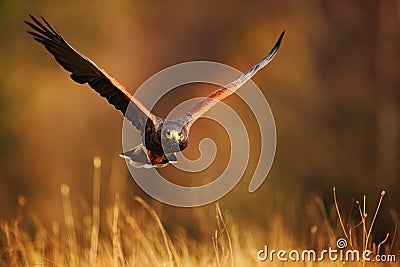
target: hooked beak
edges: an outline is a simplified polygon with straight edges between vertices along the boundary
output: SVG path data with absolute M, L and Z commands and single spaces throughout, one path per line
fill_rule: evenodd
M 174 131 L 171 131 L 167 136 L 171 141 L 172 139 L 176 141 L 180 141 L 181 138 L 178 132 Z

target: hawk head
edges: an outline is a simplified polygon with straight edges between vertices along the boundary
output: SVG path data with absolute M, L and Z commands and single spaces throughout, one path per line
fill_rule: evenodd
M 161 132 L 161 142 L 163 147 L 164 153 L 173 153 L 178 152 L 186 148 L 188 141 L 188 137 L 189 131 L 187 127 L 187 123 L 185 123 L 181 120 L 165 120 Z

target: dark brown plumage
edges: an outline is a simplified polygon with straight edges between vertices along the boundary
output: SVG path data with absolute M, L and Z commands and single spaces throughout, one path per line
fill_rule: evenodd
M 283 31 L 276 44 L 267 56 L 236 80 L 221 88 L 216 91 L 197 104 L 186 114 L 179 120 L 168 120 L 158 117 L 153 114 L 137 99 L 128 91 L 128 89 L 103 69 L 99 67 L 92 61 L 69 45 L 57 31 L 41 16 L 42 22 L 30 15 L 32 22 L 24 21 L 31 29 L 28 33 L 37 41 L 43 45 L 54 57 L 57 62 L 66 70 L 71 73 L 70 76 L 75 82 L 82 84 L 86 83 L 103 97 L 126 117 L 142 135 L 142 144 L 131 150 L 120 155 L 128 159 L 133 166 L 138 167 L 162 167 L 171 162 L 175 162 L 176 158 L 175 153 L 187 148 L 190 126 L 207 111 L 220 101 L 233 93 L 245 83 L 260 69 L 269 63 L 277 53 L 284 34 Z

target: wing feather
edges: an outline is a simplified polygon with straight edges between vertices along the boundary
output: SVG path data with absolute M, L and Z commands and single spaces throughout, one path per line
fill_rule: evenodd
M 234 93 L 238 89 L 255 75 L 255 73 L 268 64 L 274 57 L 277 53 L 284 35 L 285 31 L 283 31 L 279 37 L 276 43 L 270 52 L 264 58 L 236 80 L 215 91 L 198 103 L 192 108 L 189 111 L 184 117 L 184 120 L 188 121 L 188 125 L 189 127 L 199 118 L 216 104 L 220 101 Z
M 32 22 L 24 21 L 32 30 L 27 32 L 38 42 L 42 44 L 54 57 L 57 62 L 66 70 L 71 73 L 70 76 L 74 81 L 80 84 L 88 83 L 91 88 L 92 88 L 103 97 L 118 110 L 120 110 L 124 115 L 139 131 L 143 132 L 147 120 L 150 119 L 155 125 L 158 119 L 138 100 L 129 92 L 127 88 L 103 69 L 99 67 L 92 61 L 69 45 L 57 31 L 41 16 L 43 23 L 30 14 Z M 129 113 L 127 111 L 129 106 Z

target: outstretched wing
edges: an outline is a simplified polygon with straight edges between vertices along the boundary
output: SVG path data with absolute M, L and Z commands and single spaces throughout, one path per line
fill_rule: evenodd
M 148 110 L 130 93 L 126 87 L 119 82 L 104 70 L 99 67 L 91 60 L 76 50 L 64 40 L 62 36 L 41 16 L 43 23 L 31 15 L 30 16 L 33 22 L 24 21 L 33 31 L 27 31 L 33 38 L 44 46 L 54 57 L 57 62 L 66 70 L 71 73 L 70 76 L 75 82 L 82 84 L 88 83 L 91 88 L 92 88 L 103 97 L 118 110 L 120 110 L 124 115 L 138 130 L 142 132 L 147 121 L 149 118 L 156 125 L 156 117 Z
M 268 55 L 250 69 L 236 80 L 221 88 L 212 93 L 203 100 L 196 104 L 183 118 L 187 122 L 189 127 L 199 118 L 216 104 L 223 99 L 231 95 L 232 94 L 250 79 L 254 76 L 256 72 L 268 64 L 274 57 L 277 53 L 284 35 L 285 31 L 283 31 L 279 37 L 276 43 Z

